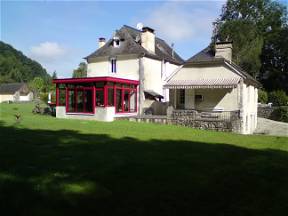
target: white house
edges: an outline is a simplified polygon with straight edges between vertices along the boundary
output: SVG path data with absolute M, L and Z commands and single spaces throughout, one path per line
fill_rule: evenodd
M 57 79 L 53 81 L 56 85 L 56 116 L 60 118 L 70 118 L 91 119 L 107 121 L 112 121 L 114 117 L 123 116 L 128 116 L 142 114 L 147 108 L 152 107 L 154 114 L 161 111 L 161 106 L 157 106 L 159 100 L 169 101 L 169 91 L 163 88 L 165 81 L 183 62 L 182 58 L 163 40 L 155 36 L 154 30 L 148 27 L 137 29 L 124 25 L 121 29 L 116 31 L 111 39 L 106 42 L 105 38 L 99 38 L 99 48 L 94 52 L 85 58 L 88 64 L 87 69 L 87 77 L 74 79 L 73 78 L 63 79 Z
M 189 59 L 176 71 L 168 78 L 165 87 L 170 90 L 170 104 L 174 110 L 191 110 L 196 111 L 191 114 L 192 118 L 208 122 L 227 120 L 232 121 L 232 116 L 239 120 L 238 126 L 233 131 L 245 134 L 252 134 L 257 125 L 257 113 L 258 87 L 261 85 L 252 77 L 238 66 L 232 62 L 232 42 L 220 42 L 215 44 L 215 47 L 208 47 Z M 215 125 L 210 123 L 206 124 L 215 127 Z
M 27 84 L 23 83 L 6 83 L 0 85 L 0 103 L 3 102 L 9 102 L 7 101 L 16 102 L 23 102 L 32 101 L 33 99 L 33 92 L 29 90 Z

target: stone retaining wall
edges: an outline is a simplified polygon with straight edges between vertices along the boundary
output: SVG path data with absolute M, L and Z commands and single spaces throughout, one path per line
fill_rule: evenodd
M 277 107 L 271 107 L 267 106 L 263 107 L 262 106 L 258 106 L 258 110 L 257 113 L 258 117 L 266 118 L 269 119 L 272 113 Z
M 240 119 L 239 114 L 237 111 L 229 112 L 207 112 L 207 114 L 204 112 L 198 112 L 194 110 L 174 110 L 172 114 L 172 118 L 174 119 L 173 123 L 177 125 L 185 126 L 194 128 L 203 129 L 207 129 L 219 131 L 239 132 L 240 130 Z

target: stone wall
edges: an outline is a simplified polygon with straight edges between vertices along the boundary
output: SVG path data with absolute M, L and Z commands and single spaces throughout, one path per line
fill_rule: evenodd
M 266 118 L 269 119 L 272 113 L 277 107 L 265 106 L 258 106 L 258 110 L 257 113 L 258 117 Z
M 185 126 L 194 128 L 203 129 L 207 129 L 219 131 L 227 131 L 240 132 L 240 120 L 239 113 L 238 111 L 228 112 L 200 112 L 193 110 L 174 110 L 172 114 L 173 123 L 177 125 Z

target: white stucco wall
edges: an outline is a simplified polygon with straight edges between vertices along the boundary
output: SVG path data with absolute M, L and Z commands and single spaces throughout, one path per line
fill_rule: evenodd
M 20 101 L 27 102 L 28 101 L 32 101 L 33 99 L 33 92 L 28 93 L 27 95 L 23 96 L 20 95 L 19 100 Z
M 242 133 L 245 134 L 252 134 L 256 128 L 257 126 L 257 111 L 258 93 L 258 89 L 251 85 L 250 85 L 243 83 L 243 108 L 241 116 L 242 116 L 242 123 L 243 121 L 242 129 Z
M 165 64 L 163 61 L 162 70 L 162 83 L 163 87 L 167 82 L 166 79 L 176 70 L 179 68 L 179 65 L 173 64 L 169 62 L 165 62 Z M 163 101 L 166 102 L 170 101 L 169 100 L 169 89 L 167 89 L 163 88 L 162 90 L 162 94 L 164 97 Z
M 93 120 L 109 122 L 113 121 L 115 116 L 115 107 L 96 107 L 95 109 L 95 113 L 93 114 L 72 113 L 66 113 L 66 107 L 64 106 L 57 106 L 56 109 L 56 116 L 57 118 L 74 119 L 89 120 Z
M 204 101 L 195 101 L 195 108 L 201 110 L 215 110 L 232 111 L 239 110 L 239 106 L 237 98 L 237 88 L 232 88 L 234 89 L 196 89 L 195 91 L 195 95 L 202 95 L 204 99 L 202 100 Z
M 158 60 L 151 59 L 149 58 L 143 57 L 144 75 L 145 78 L 144 83 L 144 90 L 152 90 L 160 94 L 162 94 L 162 90 L 163 88 L 162 84 L 161 71 L 161 66 L 162 62 Z
M 101 57 L 93 59 L 92 62 L 88 63 L 87 68 L 87 76 L 90 77 L 99 77 L 108 76 L 117 78 L 121 78 L 135 80 L 139 80 L 139 59 L 135 56 L 119 56 L 115 59 L 117 59 L 116 64 L 116 73 L 111 73 L 111 68 L 110 61 L 108 57 Z
M 4 95 L 0 95 L 0 103 L 8 101 L 14 101 L 14 95 L 6 95 L 2 94 Z

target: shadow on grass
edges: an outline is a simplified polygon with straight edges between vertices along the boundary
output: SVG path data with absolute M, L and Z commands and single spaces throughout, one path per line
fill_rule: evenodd
M 283 151 L 262 150 L 253 150 L 225 144 L 212 144 L 182 141 L 156 140 L 142 141 L 128 137 L 121 139 L 116 139 L 106 135 L 82 134 L 67 130 L 55 131 L 20 129 L 0 125 L 0 212 L 4 215 L 135 215 L 231 215 L 235 216 L 252 215 L 286 215 L 288 211 L 288 153 Z

